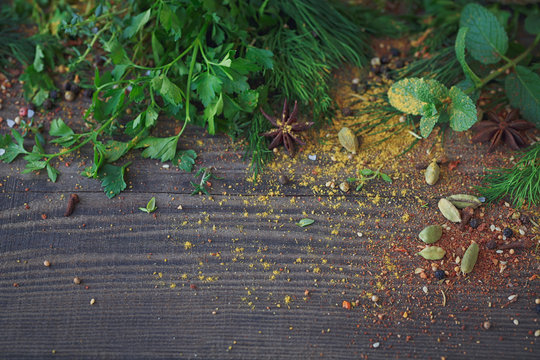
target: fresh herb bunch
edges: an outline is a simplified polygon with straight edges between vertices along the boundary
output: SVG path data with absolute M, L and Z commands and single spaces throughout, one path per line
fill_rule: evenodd
M 468 130 L 477 120 L 477 113 L 474 104 L 479 95 L 479 91 L 492 81 L 505 74 L 509 69 L 514 70 L 505 79 L 505 93 L 511 105 L 520 109 L 523 116 L 540 127 L 540 76 L 532 70 L 524 66 L 530 59 L 530 54 L 540 41 L 540 15 L 530 14 L 525 21 L 525 30 L 536 36 L 532 44 L 512 59 L 506 57 L 509 47 L 508 33 L 495 15 L 480 5 L 474 3 L 464 6 L 460 19 L 460 24 L 455 43 L 455 56 L 460 65 L 464 75 L 464 79 L 449 89 L 442 83 L 434 79 L 412 78 L 403 79 L 393 84 L 388 93 L 389 100 L 392 106 L 408 114 L 421 115 L 420 130 L 422 136 L 427 138 L 437 123 L 449 123 L 451 128 L 457 131 Z M 466 51 L 480 66 L 489 67 L 504 61 L 503 65 L 481 77 L 472 69 L 466 56 Z M 437 76 L 441 77 L 442 71 Z
M 487 174 L 483 179 L 483 186 L 477 189 L 490 202 L 498 200 L 507 196 L 511 198 L 514 206 L 521 207 L 525 205 L 540 205 L 540 143 L 537 143 L 524 150 L 520 158 L 512 168 L 502 168 L 490 169 Z
M 50 154 L 42 136 L 35 136 L 35 145 L 30 152 L 18 141 L 20 137 L 40 133 L 38 127 L 31 122 L 22 122 L 23 135 L 11 133 L 2 139 L 10 155 L 0 155 L 0 160 L 12 162 L 19 153 L 27 162 L 26 171 L 47 169 L 50 179 L 55 182 L 58 173 L 54 167 L 54 159 L 68 154 L 88 144 L 94 148 L 94 164 L 83 171 L 84 176 L 100 179 L 108 196 L 113 197 L 126 186 L 123 177 L 126 166 L 112 165 L 132 149 L 142 149 L 142 156 L 171 162 L 187 171 L 191 171 L 196 155 L 192 150 L 178 151 L 178 142 L 187 124 L 192 123 L 204 127 L 212 134 L 223 130 L 233 137 L 246 136 L 252 154 L 252 168 L 256 174 L 271 153 L 266 150 L 267 143 L 258 135 L 269 128 L 254 110 L 260 107 L 269 109 L 284 99 L 297 100 L 303 111 L 317 121 L 332 114 L 332 102 L 329 89 L 330 71 L 345 62 L 360 66 L 364 64 L 369 48 L 360 27 L 329 2 L 313 0 L 253 0 L 211 1 L 131 0 L 125 3 L 103 0 L 89 3 L 83 10 L 71 8 L 63 2 L 53 1 L 48 12 L 35 3 L 32 11 L 42 33 L 47 32 L 60 43 L 69 44 L 64 51 L 40 43 L 36 46 L 34 58 L 22 77 L 26 98 L 40 106 L 56 87 L 48 73 L 58 64 L 53 61 L 57 54 L 69 56 L 68 67 L 83 79 L 82 85 L 93 90 L 92 104 L 84 116 L 90 131 L 78 133 L 58 118 L 52 125 L 49 134 L 63 148 Z M 182 122 L 173 136 L 162 137 L 151 134 L 162 114 Z M 102 69 L 95 67 L 93 53 L 106 62 Z M 134 117 L 125 122 L 125 111 L 128 107 L 134 111 Z M 94 69 L 94 82 L 87 80 L 86 69 Z

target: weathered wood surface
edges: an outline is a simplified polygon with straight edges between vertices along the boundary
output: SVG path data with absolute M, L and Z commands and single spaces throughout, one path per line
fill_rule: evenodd
M 200 359 L 363 358 L 464 358 L 531 359 L 539 357 L 538 339 L 532 333 L 540 327 L 533 303 L 538 291 L 537 282 L 529 283 L 526 279 L 538 270 L 532 250 L 529 265 L 522 274 L 509 271 L 508 283 L 493 289 L 473 277 L 446 291 L 447 306 L 443 307 L 439 284 L 434 281 L 414 282 L 415 257 L 393 250 L 396 234 L 417 233 L 420 229 L 399 221 L 405 211 L 427 221 L 435 215 L 419 207 L 414 195 L 424 193 L 431 209 L 436 208 L 436 196 L 420 181 L 397 184 L 415 190 L 404 196 L 392 194 L 392 189 L 375 182 L 382 200 L 374 205 L 369 190 L 337 201 L 336 196 L 314 195 L 308 187 L 297 186 L 277 187 L 275 181 L 254 185 L 245 180 L 246 163 L 225 137 L 206 138 L 199 157 L 205 166 L 214 166 L 222 180 L 213 180 L 212 196 L 189 196 L 194 175 L 163 168 L 156 161 L 135 159 L 127 176 L 130 189 L 114 199 L 107 200 L 97 182 L 79 176 L 89 151 L 59 167 L 62 172 L 57 183 L 48 182 L 45 174 L 20 174 L 21 161 L 0 166 L 0 358 L 130 359 L 173 358 Z M 71 217 L 63 217 L 68 195 L 77 192 L 82 200 Z M 155 217 L 136 210 L 155 195 L 158 209 Z M 317 220 L 314 224 L 303 229 L 294 224 L 304 216 Z M 460 172 L 476 172 L 483 164 L 462 165 Z M 371 292 L 380 294 L 380 308 L 368 300 Z M 502 308 L 510 294 L 519 294 L 519 301 Z M 343 300 L 360 302 L 351 310 L 342 309 Z M 494 325 L 488 332 L 480 327 L 487 319 Z M 459 153 L 464 150 L 450 143 L 449 152 Z M 355 215 L 361 213 L 366 222 L 361 227 Z M 308 172 L 313 165 L 306 162 L 298 166 Z M 81 285 L 72 284 L 74 275 L 84 280 Z M 185 138 L 196 144 L 196 132 Z M 279 189 L 278 195 L 267 197 L 269 190 Z M 49 260 L 53 266 L 44 267 L 43 260 Z M 423 284 L 429 288 L 427 296 L 422 290 Z

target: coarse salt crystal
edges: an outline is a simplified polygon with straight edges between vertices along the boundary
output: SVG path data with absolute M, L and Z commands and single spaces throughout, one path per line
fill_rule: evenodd
M 33 110 L 29 109 L 28 109 L 27 113 L 27 117 L 30 118 L 32 118 L 34 116 L 35 112 Z
M 171 166 L 169 164 L 166 164 L 162 165 L 162 167 L 167 169 Z
M 509 301 L 511 301 L 515 299 L 517 299 L 517 295 L 513 294 L 514 295 L 510 295 L 508 298 Z
M 15 121 L 11 119 L 7 119 L 7 125 L 11 128 L 15 125 Z
M 501 228 L 499 227 L 495 227 L 495 230 L 499 232 L 501 231 Z
M 363 235 L 363 233 L 359 232 L 356 234 L 360 237 L 364 236 Z
M 498 254 L 502 254 L 503 252 L 503 250 L 496 250 L 497 255 Z
M 422 289 L 424 292 L 425 293 L 427 294 L 428 293 L 428 289 L 427 286 L 424 286 Z
M 522 235 L 526 234 L 524 233 L 526 232 L 522 229 L 519 229 L 519 233 Z
M 514 319 L 513 322 L 516 326 L 520 324 L 519 323 L 518 319 Z
M 0 156 L 4 155 L 6 151 L 5 149 L 1 148 L 0 149 Z
M 374 343 L 373 343 L 372 347 L 373 345 L 373 348 L 378 348 L 380 345 L 380 343 L 378 342 Z
M 315 161 L 317 158 L 318 157 L 314 154 L 310 155 L 308 155 L 308 158 L 313 161 Z
M 493 231 L 495 230 L 495 225 L 491 224 L 493 225 L 490 225 L 490 230 Z

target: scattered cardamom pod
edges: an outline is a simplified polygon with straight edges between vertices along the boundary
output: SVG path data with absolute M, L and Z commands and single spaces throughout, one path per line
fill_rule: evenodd
M 358 138 L 357 137 L 352 130 L 346 127 L 344 127 L 339 131 L 338 136 L 338 138 L 340 143 L 345 149 L 354 154 L 356 154 L 359 146 Z
M 428 260 L 439 260 L 443 258 L 446 253 L 447 252 L 443 249 L 437 246 L 431 246 L 425 248 L 421 251 L 416 254 L 419 255 Z
M 446 199 L 452 203 L 456 208 L 461 209 L 468 207 L 476 208 L 480 206 L 482 203 L 477 197 L 473 195 L 463 194 L 456 194 L 454 195 L 448 196 Z
M 453 222 L 461 222 L 461 217 L 458 209 L 448 200 L 444 198 L 441 198 L 438 203 L 438 205 L 439 209 L 445 218 Z
M 461 261 L 461 271 L 465 274 L 467 274 L 471 272 L 476 264 L 479 252 L 479 247 L 477 243 L 476 242 L 472 242 L 470 246 L 467 249 L 463 256 L 463 258 Z
M 428 185 L 434 185 L 439 180 L 440 172 L 440 168 L 436 161 L 437 160 L 435 160 L 430 163 L 426 169 L 425 174 L 425 179 Z
M 436 242 L 441 238 L 442 234 L 442 227 L 439 225 L 430 225 L 422 230 L 419 234 L 420 239 L 425 243 L 427 244 L 431 244 Z

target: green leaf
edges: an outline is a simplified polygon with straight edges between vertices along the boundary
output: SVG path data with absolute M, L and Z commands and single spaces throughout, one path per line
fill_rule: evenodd
M 49 178 L 53 183 L 56 182 L 59 171 L 47 163 L 46 170 L 47 168 L 47 173 Z
M 453 86 L 450 90 L 449 94 L 451 99 L 451 103 L 448 108 L 448 111 L 450 119 L 450 127 L 456 131 L 464 131 L 469 129 L 477 120 L 477 112 L 475 104 L 473 102 L 459 87 Z
M 145 99 L 144 88 L 146 87 L 142 85 L 133 85 L 132 89 L 129 96 L 130 100 L 135 102 L 138 103 Z
M 186 172 L 191 172 L 195 163 L 195 159 L 197 158 L 197 155 L 195 151 L 190 149 L 191 150 L 180 151 L 177 153 L 173 162 L 174 163 L 178 165 L 178 167 Z
M 38 72 L 42 72 L 44 68 L 44 64 L 43 61 L 44 55 L 43 50 L 41 44 L 36 45 L 35 53 L 34 62 L 33 61 L 34 69 Z
M 154 31 L 153 33 L 152 31 L 152 36 L 151 40 L 153 56 L 154 56 L 154 61 L 156 65 L 160 63 L 160 60 L 164 53 L 164 49 L 162 44 L 161 44 Z
M 270 50 L 255 48 L 257 47 L 248 47 L 246 53 L 246 58 L 252 61 L 266 69 L 273 69 L 273 54 Z
M 459 30 L 456 38 L 455 47 L 456 56 L 462 67 L 463 71 L 467 77 L 471 79 L 475 85 L 480 85 L 481 81 L 479 77 L 474 73 L 467 63 L 465 57 L 465 46 L 466 38 L 469 28 L 467 27 L 461 27 Z
M 152 137 L 148 137 L 137 144 L 135 148 L 145 148 L 143 152 L 142 151 L 142 156 L 146 158 L 158 159 L 163 162 L 173 160 L 176 154 L 176 150 L 178 139 L 177 135 L 170 137 L 164 138 Z
M 74 134 L 74 131 L 67 125 L 65 123 L 61 118 L 57 118 L 52 121 L 50 127 L 49 134 L 52 136 L 62 137 L 72 135 Z
M 182 92 L 180 88 L 166 77 L 167 76 L 162 75 L 161 78 L 162 78 L 161 85 L 159 90 L 161 94 L 166 100 L 174 105 L 178 105 L 181 104 L 182 98 Z
M 302 219 L 296 224 L 301 227 L 305 227 L 310 225 L 314 223 L 315 221 L 315 220 L 307 218 L 303 218 L 305 219 Z
M 146 208 L 147 208 L 149 212 L 152 212 L 156 210 L 157 209 L 155 203 L 155 197 L 152 197 L 147 204 Z
M 505 81 L 505 92 L 512 106 L 519 108 L 524 117 L 535 124 L 537 128 L 540 128 L 540 76 L 536 73 L 522 66 L 517 65 L 515 71 L 516 72 L 510 74 Z
M 385 182 L 392 183 L 392 179 L 386 174 L 382 173 L 380 173 L 380 176 Z
M 223 98 L 221 93 L 220 92 L 220 96 L 213 102 L 208 106 L 205 109 L 204 114 L 204 118 L 208 123 L 208 132 L 211 134 L 215 134 L 215 122 L 214 120 L 215 116 L 221 114 L 223 107 Z
M 420 126 L 420 133 L 422 137 L 427 138 L 431 133 L 434 127 L 439 119 L 440 115 L 439 113 L 436 113 L 432 115 L 425 115 L 421 118 L 419 128 Z
M 193 82 L 193 88 L 197 93 L 201 101 L 205 107 L 209 105 L 216 96 L 216 91 L 217 93 L 221 92 L 221 88 L 222 82 L 218 77 L 207 72 L 204 72 L 195 78 Z
M 536 13 L 535 15 L 534 13 L 527 16 L 524 26 L 526 31 L 531 34 L 536 35 L 540 34 L 540 14 Z
M 121 158 L 129 149 L 129 144 L 128 142 L 124 142 L 113 140 L 111 140 L 107 142 L 105 152 L 105 156 L 108 162 L 114 162 Z
M 145 127 L 149 127 L 154 126 L 158 117 L 158 112 L 154 109 L 152 105 L 150 105 L 147 110 L 146 112 L 145 123 Z
M 4 147 L 4 153 L 0 156 L 0 160 L 7 163 L 10 163 L 15 160 L 16 157 L 21 154 L 28 154 L 23 145 L 24 139 L 18 132 L 12 129 L 12 136 L 6 135 L 2 141 L 3 145 L 7 143 L 7 147 Z
M 32 100 L 35 105 L 37 106 L 41 106 L 45 100 L 49 97 L 49 91 L 42 88 L 40 89 L 39 89 L 35 96 L 34 96 Z
M 369 169 L 362 169 L 360 173 L 362 174 L 360 175 L 367 176 L 371 175 L 375 172 L 373 170 Z
M 504 28 L 493 14 L 479 4 L 471 3 L 464 7 L 461 16 L 460 23 L 460 27 L 468 27 L 469 30 L 466 36 L 466 46 L 473 58 L 485 64 L 492 64 L 498 62 L 503 54 L 505 54 L 508 48 L 508 37 Z
M 131 24 L 127 27 L 125 29 L 123 35 L 124 38 L 130 38 L 132 37 L 143 28 L 145 24 L 149 21 L 151 13 L 151 9 L 148 9 L 148 10 L 136 16 L 131 19 Z
M 26 164 L 25 168 L 22 172 L 24 175 L 24 173 L 28 173 L 33 171 L 37 171 L 43 169 L 47 166 L 47 162 L 45 161 L 40 160 L 36 160 L 34 161 L 28 161 Z
M 394 83 L 388 91 L 388 97 L 391 105 L 397 109 L 405 113 L 415 115 L 423 115 L 424 107 L 427 103 L 438 104 L 443 100 L 448 97 L 448 89 L 442 84 L 435 80 L 427 80 L 420 78 L 407 78 Z
M 109 100 L 104 105 L 103 111 L 105 115 L 113 115 L 121 109 L 124 103 L 125 96 L 125 92 L 124 88 L 116 88 L 118 89 L 111 90 L 108 95 L 111 96 Z
M 101 182 L 105 193 L 108 198 L 112 198 L 117 195 L 127 187 L 127 185 L 124 180 L 124 176 L 125 170 L 131 163 L 129 162 L 122 166 L 117 166 L 109 164 L 105 164 L 99 169 L 97 173 L 97 177 Z M 84 171 L 82 175 L 88 176 Z

